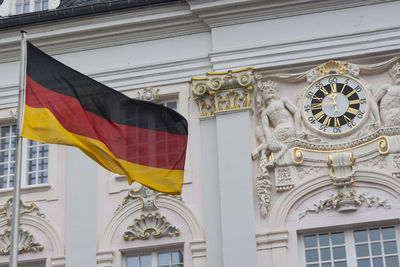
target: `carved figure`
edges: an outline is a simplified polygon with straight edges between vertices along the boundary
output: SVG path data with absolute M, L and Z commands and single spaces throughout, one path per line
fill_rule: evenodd
M 296 107 L 285 98 L 280 98 L 277 91 L 278 87 L 276 83 L 270 80 L 266 82 L 259 82 L 258 85 L 259 91 L 265 106 L 262 110 L 261 115 L 262 126 L 264 133 L 266 143 L 266 147 L 269 153 L 276 153 L 273 162 L 271 166 L 279 160 L 287 149 L 287 145 L 283 142 L 291 137 L 295 137 L 294 124 L 294 117 L 296 113 Z
M 374 96 L 375 100 L 379 105 L 380 115 L 382 122 L 384 126 L 396 126 L 400 125 L 400 65 L 398 62 L 390 69 L 389 74 L 393 81 L 392 85 L 386 85 L 382 86 Z

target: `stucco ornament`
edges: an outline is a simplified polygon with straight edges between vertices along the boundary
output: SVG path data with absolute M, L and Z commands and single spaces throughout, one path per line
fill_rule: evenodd
M 128 227 L 128 231 L 124 232 L 124 239 L 127 240 L 133 241 L 136 239 L 144 239 L 142 240 L 148 239 L 152 236 L 158 238 L 169 236 L 170 237 L 174 236 L 178 236 L 180 232 L 178 228 L 167 221 L 166 217 L 162 216 L 158 213 L 154 214 L 141 215 L 139 219 L 134 219 L 134 223 Z
M 160 90 L 159 88 L 148 87 L 143 89 L 139 91 L 138 90 L 138 94 L 141 100 L 146 101 L 156 102 L 156 101 L 160 99 L 160 97 L 158 94 Z
M 392 79 L 392 85 L 387 84 L 381 87 L 375 95 L 375 99 L 378 104 L 379 102 L 379 108 L 382 122 L 384 126 L 400 126 L 400 63 L 398 62 L 390 69 L 389 74 Z
M 20 203 L 20 213 L 21 215 L 27 213 L 33 213 L 33 212 L 38 216 L 39 216 L 43 218 L 46 216 L 44 214 L 40 213 L 38 206 L 33 202 L 26 203 L 21 200 Z M 6 216 L 8 226 L 10 224 L 10 220 L 12 215 L 13 199 L 14 198 L 9 198 L 6 202 L 0 209 L 0 215 L 2 215 Z
M 157 210 L 158 208 L 156 204 L 156 200 L 158 196 L 167 194 L 156 191 L 149 188 L 145 186 L 141 186 L 137 189 L 130 189 L 120 205 L 119 205 L 115 211 L 116 212 L 119 210 L 128 203 L 137 199 L 143 202 L 142 210 L 146 211 L 150 211 Z M 167 195 L 179 200 L 183 200 L 182 199 L 180 195 Z
M 257 86 L 261 99 L 263 107 L 260 114 L 262 126 L 266 142 L 265 145 L 267 153 L 273 155 L 272 161 L 268 164 L 272 166 L 271 167 L 279 161 L 288 148 L 285 142 L 290 138 L 295 136 L 294 123 L 294 116 L 296 113 L 296 107 L 285 97 L 281 98 L 278 93 L 278 84 L 271 80 L 264 82 L 258 82 Z
M 252 68 L 243 68 L 245 69 L 233 70 L 229 70 L 225 72 L 208 72 L 206 77 L 192 78 L 192 91 L 194 95 L 194 99 L 198 106 L 200 114 L 200 119 L 211 118 L 220 113 L 251 109 L 252 95 L 254 79 Z
M 377 208 L 382 207 L 390 210 L 391 206 L 386 199 L 382 200 L 379 197 L 370 195 L 369 193 L 359 193 L 354 189 L 349 190 L 346 186 L 339 190 L 335 193 L 330 195 L 325 199 L 319 200 L 319 202 L 314 204 L 313 207 L 309 208 L 299 214 L 299 219 L 305 217 L 309 212 L 318 213 L 324 210 L 336 210 L 340 212 L 353 211 L 358 210 L 359 207 L 365 202 L 369 208 L 372 207 Z
M 19 243 L 18 246 L 18 252 L 20 253 L 33 252 L 37 252 L 42 251 L 44 247 L 39 243 L 34 241 L 36 240 L 35 239 L 32 234 L 31 234 L 27 231 L 25 231 L 21 229 L 19 229 L 18 238 Z M 11 242 L 11 230 L 7 229 L 0 234 L 0 255 L 8 255 L 10 254 Z

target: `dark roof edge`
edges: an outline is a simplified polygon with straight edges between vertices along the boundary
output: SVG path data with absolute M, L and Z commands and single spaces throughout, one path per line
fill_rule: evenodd
M 28 13 L 19 15 L 15 15 L 1 19 L 0 20 L 0 29 L 20 28 L 27 25 L 32 25 L 59 20 L 65 20 L 76 17 L 93 15 L 111 13 L 117 11 L 121 11 L 129 9 L 146 7 L 148 6 L 161 5 L 175 3 L 184 3 L 186 0 L 119 0 L 117 1 L 109 1 L 105 3 L 100 3 L 84 6 L 75 7 Z

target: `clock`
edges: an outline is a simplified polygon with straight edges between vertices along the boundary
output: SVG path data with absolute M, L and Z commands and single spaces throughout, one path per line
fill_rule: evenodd
M 350 77 L 342 75 L 329 75 L 319 79 L 310 86 L 307 90 L 304 97 L 303 104 L 304 118 L 309 126 L 321 132 L 330 135 L 338 135 L 348 133 L 360 124 L 366 116 L 368 105 L 367 95 L 361 83 Z

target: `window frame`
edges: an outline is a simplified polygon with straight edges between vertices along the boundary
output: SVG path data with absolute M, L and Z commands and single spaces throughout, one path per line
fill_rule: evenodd
M 128 267 L 127 264 L 127 258 L 130 257 L 147 255 L 151 255 L 152 261 L 152 267 L 158 267 L 158 254 L 161 253 L 169 252 L 170 253 L 176 251 L 181 251 L 183 256 L 183 267 L 185 266 L 185 261 L 184 250 L 183 245 L 179 246 L 175 245 L 169 246 L 170 245 L 163 246 L 165 245 L 151 248 L 142 248 L 135 250 L 123 250 L 126 252 L 122 252 L 122 266 L 124 267 Z M 169 264 L 171 265 L 166 267 L 169 267 L 173 264 Z
M 308 235 L 316 235 L 323 234 L 327 233 L 344 232 L 344 241 L 346 256 L 347 267 L 353 266 L 357 266 L 356 243 L 354 237 L 354 232 L 360 230 L 367 230 L 377 228 L 381 229 L 387 227 L 394 227 L 396 236 L 397 254 L 400 266 L 400 225 L 396 222 L 386 222 L 370 224 L 360 225 L 352 227 L 335 227 L 337 228 L 330 227 L 328 228 L 303 231 L 298 231 L 299 253 L 300 261 L 302 267 L 306 267 L 307 266 L 305 254 L 305 250 L 304 237 Z M 386 256 L 383 250 L 383 239 L 380 240 L 382 247 L 382 252 L 381 256 L 384 260 L 385 256 Z M 374 243 L 369 240 L 368 239 L 368 244 Z M 321 264 L 321 259 L 319 258 L 318 264 Z M 372 254 L 367 257 L 372 259 Z M 332 248 L 332 245 L 329 246 Z M 319 250 L 319 244 L 318 247 Z
M 59 0 L 48 0 L 47 9 L 35 10 L 35 4 L 38 0 L 29 0 L 29 12 L 22 12 L 17 14 L 17 0 L 4 0 L 2 4 L 0 6 L 0 17 L 4 17 L 8 16 L 19 15 L 25 14 L 33 12 L 39 12 L 43 11 L 44 12 L 55 9 L 60 5 L 61 1 Z M 21 0 L 21 7 L 23 11 L 23 6 L 24 0 Z M 40 1 L 42 8 L 43 6 L 43 0 Z
M 22 179 L 21 184 L 21 193 L 23 201 L 56 200 L 59 198 L 58 193 L 58 187 L 60 176 L 59 170 L 61 158 L 66 158 L 66 148 L 60 145 L 48 144 L 49 149 L 48 154 L 48 174 L 47 183 L 41 184 L 27 185 L 27 179 Z M 15 116 L 16 112 L 16 108 L 9 108 L 0 110 L 0 126 L 16 124 L 17 122 Z M 6 202 L 9 198 L 13 196 L 13 187 L 9 188 L 0 188 L 0 205 Z

